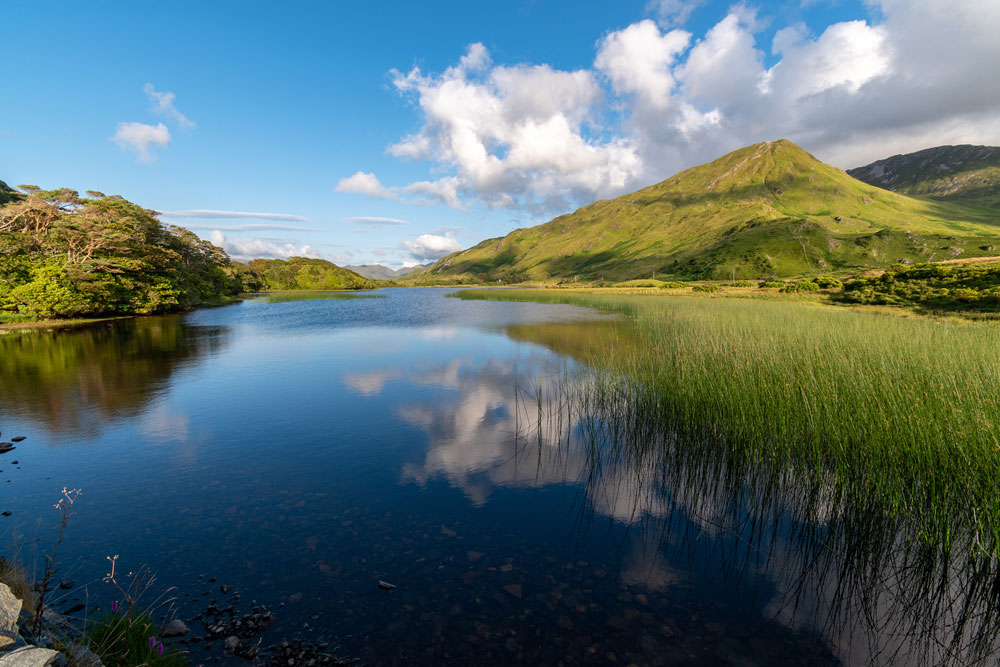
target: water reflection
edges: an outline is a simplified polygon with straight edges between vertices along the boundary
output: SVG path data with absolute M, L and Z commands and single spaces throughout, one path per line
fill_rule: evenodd
M 179 315 L 114 321 L 65 329 L 29 330 L 0 335 L 0 420 L 18 418 L 41 425 L 54 433 L 79 437 L 96 436 L 108 421 L 139 416 L 177 371 L 223 349 L 226 343 L 224 327 L 191 327 Z M 160 421 L 162 427 L 168 417 L 160 416 Z
M 224 583 L 273 608 L 283 603 L 265 644 L 303 632 L 304 624 L 371 664 L 791 664 L 976 662 L 994 655 L 998 587 L 994 566 L 963 560 L 959 548 L 945 564 L 908 541 L 905 517 L 889 518 L 877 503 L 847 497 L 824 472 L 740 457 L 719 441 L 684 441 L 656 415 L 655 393 L 579 364 L 595 345 L 638 344 L 626 323 L 608 321 L 509 325 L 555 317 L 546 306 L 464 303 L 415 289 L 378 300 L 315 300 L 292 305 L 255 302 L 178 317 L 137 320 L 132 328 L 73 333 L 2 349 L 2 413 L 34 419 L 52 431 L 114 420 L 87 451 L 19 448 L 26 468 L 13 470 L 5 502 L 24 518 L 41 516 L 63 483 L 87 490 L 66 549 L 81 563 L 73 578 L 96 582 L 89 593 L 100 599 L 106 554 L 156 567 L 160 581 L 184 591 L 182 618 L 194 619 Z M 191 645 L 196 664 L 221 655 L 221 646 Z M 399 585 L 391 594 L 376 587 L 379 578 Z M 46 441 L 43 427 L 27 443 Z
M 377 394 L 387 379 L 433 384 L 453 390 L 447 397 L 407 403 L 398 410 L 401 418 L 425 433 L 429 445 L 421 461 L 403 465 L 401 480 L 425 486 L 435 479 L 445 479 L 477 506 L 485 505 L 497 488 L 541 488 L 555 486 L 578 489 L 576 530 L 584 534 L 608 520 L 628 526 L 620 548 L 626 552 L 618 575 L 623 585 L 661 593 L 681 584 L 729 597 L 731 606 L 764 623 L 778 623 L 793 631 L 820 634 L 835 653 L 849 664 L 943 664 L 955 661 L 975 663 L 997 656 L 995 619 L 1000 593 L 995 563 L 973 562 L 957 548 L 945 564 L 936 558 L 937 549 L 913 539 L 906 522 L 857 499 L 843 498 L 831 474 L 767 461 L 738 460 L 722 444 L 682 442 L 650 414 L 649 396 L 621 378 L 530 359 L 513 361 L 459 359 L 419 372 L 396 368 L 343 378 L 348 386 L 367 395 Z M 628 331 L 620 322 L 584 325 L 564 323 L 511 327 L 512 338 L 552 343 L 581 357 L 596 342 L 628 343 Z

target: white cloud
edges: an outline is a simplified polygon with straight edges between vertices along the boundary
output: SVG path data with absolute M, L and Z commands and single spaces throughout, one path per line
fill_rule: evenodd
M 386 217 L 358 216 L 352 217 L 344 218 L 344 222 L 367 225 L 373 225 L 377 226 L 382 225 L 403 225 L 410 224 L 405 220 Z
M 601 41 L 594 66 L 608 77 L 614 90 L 620 94 L 635 94 L 637 103 L 659 109 L 667 108 L 676 82 L 671 71 L 678 55 L 686 49 L 691 39 L 691 33 L 676 29 L 663 35 L 652 20 L 644 20 L 619 31 L 611 33 Z
M 320 232 L 325 230 L 317 228 L 290 225 L 272 224 L 253 224 L 231 225 L 216 225 L 200 223 L 184 223 L 183 227 L 192 230 L 209 230 L 232 231 L 286 231 L 309 232 Z
M 152 83 L 146 83 L 143 90 L 149 97 L 153 107 L 153 111 L 170 119 L 177 123 L 181 129 L 193 129 L 196 125 L 177 109 L 174 104 L 175 95 L 171 92 L 157 92 Z
M 251 238 L 227 236 L 219 229 L 215 229 L 210 234 L 210 242 L 222 248 L 232 257 L 239 260 L 245 260 L 259 258 L 269 258 L 286 259 L 292 257 L 302 257 L 319 258 L 318 254 L 310 245 L 301 245 L 289 241 L 261 238 Z
M 111 139 L 124 150 L 134 150 L 137 154 L 139 161 L 144 162 L 151 162 L 156 160 L 150 149 L 155 146 L 164 147 L 170 144 L 171 138 L 168 128 L 161 123 L 154 126 L 136 122 L 123 122 L 118 124 L 116 133 Z
M 393 193 L 382 185 L 374 174 L 359 171 L 350 177 L 341 179 L 335 189 L 336 192 L 361 194 L 377 198 L 390 199 L 396 198 Z
M 1000 143 L 1000 78 L 990 75 L 1000 69 L 1000 4 L 993 0 L 867 0 L 873 17 L 833 23 L 812 34 L 804 24 L 779 25 L 770 43 L 763 43 L 763 24 L 752 5 L 737 4 L 706 32 L 696 35 L 677 28 L 700 2 L 660 0 L 649 5 L 661 21 L 643 20 L 599 38 L 592 68 L 565 72 L 544 64 L 495 64 L 482 44 L 472 44 L 454 65 L 439 73 L 414 70 L 389 73 L 397 92 L 414 102 L 422 120 L 416 131 L 387 148 L 395 157 L 429 162 L 432 179 L 384 187 L 374 175 L 361 172 L 341 181 L 337 189 L 418 204 L 444 203 L 461 211 L 475 205 L 525 210 L 536 218 L 641 187 L 745 145 L 778 138 L 790 138 L 820 158 L 846 168 L 892 154 L 948 143 Z M 765 51 L 778 60 L 766 66 Z
M 192 209 L 188 210 L 168 211 L 160 212 L 162 217 L 183 218 L 195 218 L 208 219 L 225 218 L 274 220 L 296 222 L 309 222 L 308 218 L 298 215 L 278 213 L 252 212 L 206 209 Z
M 437 260 L 463 248 L 451 235 L 420 234 L 415 240 L 403 242 L 402 246 L 411 256 L 415 260 Z
M 647 10 L 655 13 L 659 22 L 665 27 L 681 26 L 685 24 L 693 11 L 705 3 L 705 0 L 651 0 L 647 4 Z

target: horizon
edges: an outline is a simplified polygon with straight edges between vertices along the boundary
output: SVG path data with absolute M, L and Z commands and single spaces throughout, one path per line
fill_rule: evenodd
M 66 2 L 50 3 L 51 15 L 42 23 L 28 5 L 7 8 L 0 32 L 9 54 L 31 64 L 8 73 L 9 102 L 0 114 L 0 180 L 119 194 L 221 246 L 235 259 L 317 257 L 342 265 L 412 266 L 552 218 L 593 201 L 625 194 L 747 145 L 786 137 L 823 161 L 845 169 L 903 153 L 949 144 L 1000 145 L 1000 85 L 990 73 L 1000 68 L 1000 47 L 992 36 L 1000 26 L 1000 7 L 982 0 L 964 3 L 960 10 L 939 0 L 747 3 L 664 0 L 604 6 L 595 2 L 569 16 L 561 7 L 525 2 L 513 8 L 437 3 L 432 13 L 416 8 L 324 7 L 275 15 L 264 3 L 241 4 L 239 13 L 191 4 L 95 10 Z

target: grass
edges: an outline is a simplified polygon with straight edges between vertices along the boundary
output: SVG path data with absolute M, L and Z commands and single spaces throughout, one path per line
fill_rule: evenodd
M 148 615 L 139 613 L 123 614 L 112 613 L 91 625 L 86 631 L 86 638 L 88 646 L 101 660 L 105 667 L 184 667 L 188 663 L 183 654 L 171 648 L 163 648 L 162 655 L 157 648 L 163 646 L 156 637 L 156 625 Z
M 634 324 L 635 335 L 607 337 L 597 345 L 564 349 L 558 336 L 538 341 L 631 380 L 626 409 L 671 432 L 686 444 L 749 464 L 762 462 L 833 482 L 838 495 L 853 505 L 902 520 L 910 540 L 949 559 L 955 545 L 986 561 L 1000 557 L 1000 495 L 997 491 L 1000 451 L 1000 328 L 967 322 L 889 316 L 843 308 L 824 307 L 798 297 L 758 299 L 686 295 L 681 298 L 547 290 L 476 290 L 457 293 L 460 298 L 568 303 L 624 313 Z M 611 382 L 606 398 L 608 407 L 622 402 Z

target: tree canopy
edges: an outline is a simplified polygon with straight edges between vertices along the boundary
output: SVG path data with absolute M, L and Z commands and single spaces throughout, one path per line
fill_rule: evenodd
M 86 197 L 71 189 L 43 190 L 35 186 L 20 186 L 23 195 L 0 183 L 0 309 L 36 317 L 71 317 L 102 315 L 144 314 L 186 309 L 242 292 L 241 272 L 222 249 L 186 230 L 161 223 L 154 213 L 120 197 L 90 191 Z

